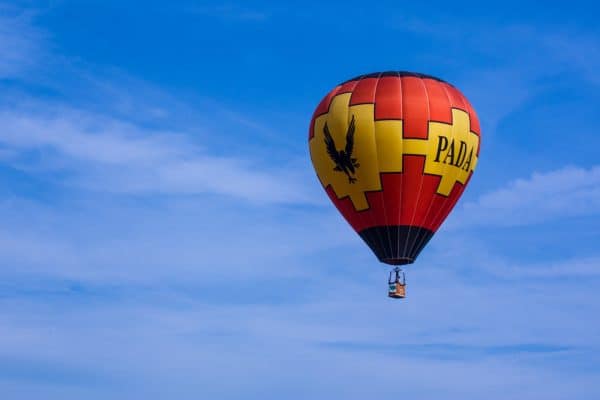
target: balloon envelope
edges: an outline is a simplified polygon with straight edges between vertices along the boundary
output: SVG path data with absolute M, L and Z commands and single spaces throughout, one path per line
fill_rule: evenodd
M 453 208 L 467 185 L 478 162 L 480 145 L 480 125 L 474 109 L 462 93 L 452 85 L 435 77 L 415 73 L 395 71 L 363 75 L 339 84 L 325 96 L 315 110 L 309 128 L 309 147 L 313 166 L 322 185 L 333 203 L 348 222 L 369 246 L 381 262 L 396 265 L 412 263 L 437 230 Z

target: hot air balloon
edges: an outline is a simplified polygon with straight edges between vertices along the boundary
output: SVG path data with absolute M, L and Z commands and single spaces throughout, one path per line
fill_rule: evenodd
M 380 262 L 397 267 L 390 274 L 388 296 L 398 298 L 405 297 L 404 274 L 398 266 L 413 263 L 454 207 L 470 180 L 479 158 L 480 142 L 480 125 L 474 109 L 462 93 L 453 85 L 433 76 L 403 71 L 392 71 L 362 75 L 339 84 L 324 97 L 315 110 L 309 127 L 309 148 L 312 162 L 317 175 L 328 196 L 345 219 L 371 249 Z

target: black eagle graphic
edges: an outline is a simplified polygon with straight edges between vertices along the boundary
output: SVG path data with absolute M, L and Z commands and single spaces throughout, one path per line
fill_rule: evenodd
M 352 156 L 354 145 L 355 123 L 355 117 L 353 115 L 346 133 L 346 145 L 344 150 L 338 151 L 335 144 L 326 122 L 323 129 L 324 131 L 324 141 L 326 145 L 327 152 L 335 165 L 334 171 L 342 172 L 346 174 L 350 183 L 352 184 L 356 182 L 355 173 L 360 166 L 356 158 L 352 158 Z

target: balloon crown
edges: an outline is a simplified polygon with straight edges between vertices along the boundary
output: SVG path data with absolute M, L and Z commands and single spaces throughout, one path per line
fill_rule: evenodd
M 431 75 L 414 72 L 406 71 L 385 71 L 383 72 L 376 72 L 357 76 L 351 79 L 349 79 L 341 83 L 342 84 L 349 82 L 363 79 L 368 78 L 377 78 L 389 76 L 396 77 L 412 77 L 425 78 L 434 80 L 448 84 L 451 84 L 446 81 L 439 78 Z

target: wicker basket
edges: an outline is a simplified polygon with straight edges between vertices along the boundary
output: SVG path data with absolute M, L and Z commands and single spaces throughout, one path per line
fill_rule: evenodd
M 389 285 L 388 296 L 392 298 L 405 298 L 406 294 L 406 285 L 398 282 L 396 283 L 390 283 Z

